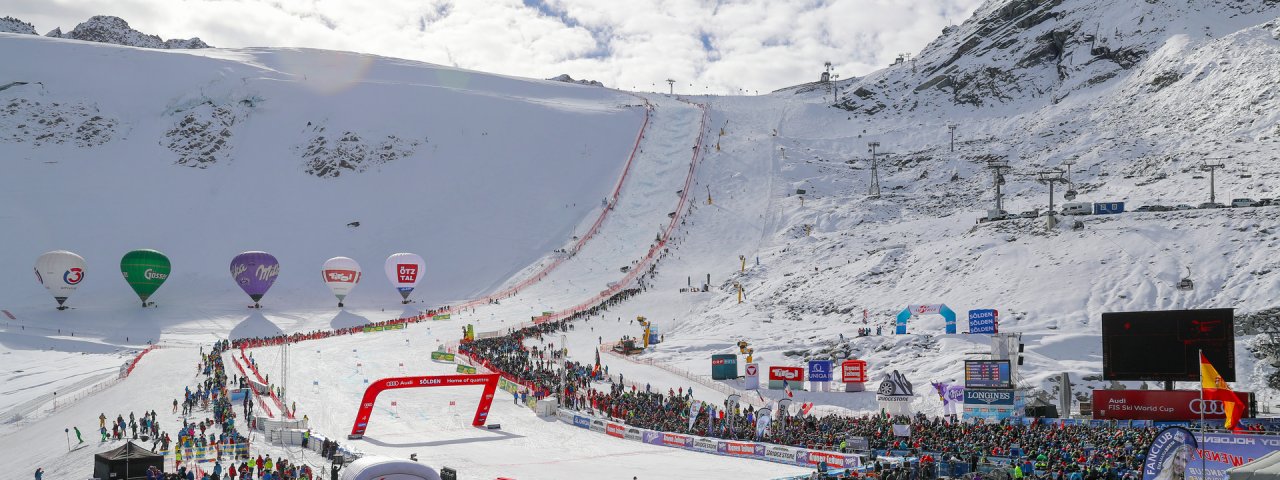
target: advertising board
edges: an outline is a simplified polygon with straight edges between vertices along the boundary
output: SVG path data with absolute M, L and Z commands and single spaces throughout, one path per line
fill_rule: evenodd
M 573 419 L 573 425 L 582 428 L 587 429 L 591 429 L 591 418 L 582 416 L 576 414 Z
M 759 388 L 759 365 L 756 363 L 747 363 L 744 368 L 743 390 L 754 390 Z
M 781 463 L 796 464 L 797 456 L 797 450 L 792 448 L 774 445 L 770 445 L 765 449 L 764 458 L 768 460 Z
M 717 446 L 717 453 L 723 455 L 749 457 L 764 457 L 765 446 L 756 444 L 751 442 L 731 441 L 720 440 Z
M 841 364 L 842 383 L 865 383 L 867 380 L 867 365 L 865 361 L 861 360 L 844 360 Z
M 738 375 L 737 366 L 737 354 L 717 354 L 711 356 L 712 368 L 712 379 L 717 380 L 736 379 Z
M 809 381 L 814 382 L 828 382 L 833 380 L 833 361 L 829 360 L 812 360 L 808 362 L 809 374 Z
M 430 353 L 430 359 L 433 360 L 452 362 L 455 361 L 455 354 L 446 352 L 434 351 Z
M 606 422 L 601 419 L 592 418 L 590 421 L 590 425 L 589 428 L 590 430 L 603 433 L 606 429 Z
M 976 309 L 968 311 L 969 331 L 972 334 L 994 334 L 998 333 L 998 311 L 994 309 Z
M 1280 438 L 1262 435 L 1222 433 L 1195 433 L 1205 461 L 1205 470 L 1209 479 L 1226 479 L 1225 471 L 1229 468 L 1243 465 L 1280 449 Z M 1200 478 L 1201 471 L 1199 457 L 1187 464 L 1186 478 Z
M 692 441 L 692 448 L 696 450 L 713 453 L 718 452 L 718 441 L 714 439 L 702 437 L 694 437 Z
M 789 382 L 790 386 L 792 390 L 799 390 L 803 384 L 804 378 L 804 367 L 793 367 L 773 366 L 769 368 L 769 389 L 779 390 L 784 388 L 784 381 Z
M 612 436 L 618 438 L 625 438 L 625 433 L 626 427 L 623 425 L 611 422 L 607 422 L 605 432 L 607 435 Z
M 1174 421 L 1198 420 L 1203 412 L 1205 419 L 1225 419 L 1225 407 L 1220 400 L 1201 400 L 1199 390 L 1094 390 L 1092 406 L 1094 419 Z M 1235 392 L 1247 404 L 1252 404 L 1252 392 Z M 1252 417 L 1246 410 L 1245 417 Z
M 964 405 L 977 405 L 992 406 L 996 405 L 1011 406 L 1015 404 L 1015 397 L 1014 390 L 997 390 L 993 389 L 983 390 L 977 390 L 966 388 L 964 392 Z

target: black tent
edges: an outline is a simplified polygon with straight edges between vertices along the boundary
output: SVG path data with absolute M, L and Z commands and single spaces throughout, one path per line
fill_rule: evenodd
M 145 479 L 148 468 L 154 466 L 163 472 L 164 456 L 128 441 L 125 445 L 111 450 L 95 454 L 94 478 L 103 480 Z

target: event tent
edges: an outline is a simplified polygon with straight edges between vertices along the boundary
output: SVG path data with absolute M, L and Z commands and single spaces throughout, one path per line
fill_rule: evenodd
M 440 475 L 432 468 L 414 461 L 382 457 L 365 456 L 349 464 L 344 468 L 341 480 L 441 480 Z
M 1231 468 L 1226 471 L 1228 480 L 1280 480 L 1280 451 L 1274 451 L 1264 456 L 1253 461 L 1240 466 Z
M 94 477 L 103 480 L 121 480 L 138 478 L 145 479 L 148 468 L 154 466 L 163 471 L 164 456 L 151 451 L 130 441 L 121 446 L 95 455 Z

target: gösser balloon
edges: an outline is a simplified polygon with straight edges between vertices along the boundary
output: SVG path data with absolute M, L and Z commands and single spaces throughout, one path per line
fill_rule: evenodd
M 141 249 L 128 252 L 122 257 L 120 267 L 123 277 L 139 297 L 144 307 L 148 306 L 148 299 L 167 279 L 171 271 L 171 263 L 167 256 L 158 251 L 150 249 Z
M 58 303 L 57 310 L 64 310 L 68 308 L 63 304 L 84 279 L 86 263 L 82 257 L 74 253 L 63 250 L 57 250 L 42 254 L 36 261 L 35 272 L 38 281 L 48 289 Z
M 354 260 L 347 257 L 335 257 L 324 262 L 322 269 L 323 280 L 330 288 L 339 301 L 338 307 L 342 309 L 344 299 L 358 283 L 361 275 L 361 266 Z

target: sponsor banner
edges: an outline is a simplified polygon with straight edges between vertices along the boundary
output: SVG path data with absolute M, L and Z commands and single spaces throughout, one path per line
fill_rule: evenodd
M 1183 480 L 1189 476 L 1188 465 L 1193 457 L 1197 444 L 1195 436 L 1185 428 L 1179 427 L 1170 427 L 1161 431 L 1152 442 L 1148 449 L 1142 468 L 1142 480 Z
M 713 380 L 724 380 L 737 378 L 738 374 L 737 367 L 737 354 L 716 354 L 711 357 L 712 368 L 711 372 Z
M 458 364 L 456 368 L 457 373 L 468 374 L 476 374 L 477 370 L 475 367 Z
M 633 427 L 627 427 L 624 433 L 624 438 L 628 440 L 638 441 L 642 441 L 643 434 L 643 430 Z
M 830 360 L 812 360 L 808 362 L 809 375 L 808 379 L 812 382 L 828 382 L 833 380 L 833 362 Z
M 574 417 L 573 413 L 569 410 L 565 409 L 558 409 L 556 414 L 559 420 L 565 423 L 572 425 L 574 422 Z
M 714 453 L 718 452 L 718 441 L 714 439 L 702 437 L 694 437 L 692 441 L 692 448 L 696 450 Z
M 860 436 L 855 436 L 847 438 L 846 445 L 848 449 L 856 451 L 866 451 L 870 450 L 869 441 L 866 437 Z
M 1205 419 L 1225 419 L 1225 406 L 1218 400 L 1201 399 L 1199 390 L 1093 390 L 1093 415 L 1095 419 L 1121 420 L 1132 419 L 1163 421 L 1179 421 L 1200 420 L 1202 412 Z M 1252 394 L 1248 392 L 1236 392 L 1246 404 L 1250 403 Z
M 773 445 L 769 445 L 765 450 L 763 458 L 767 460 L 780 463 L 797 464 L 797 450 L 789 447 Z
M 663 440 L 663 433 L 659 432 L 644 430 L 642 433 L 642 438 L 641 440 L 643 443 L 655 445 L 664 445 Z
M 750 363 L 745 365 L 744 370 L 743 390 L 754 390 L 759 388 L 759 363 Z
M 844 360 L 841 365 L 842 382 L 846 383 L 864 383 L 867 381 L 866 362 L 862 360 Z
M 587 429 L 591 429 L 591 419 L 587 417 L 576 415 L 573 418 L 573 425 L 582 428 Z
M 977 309 L 968 311 L 969 329 L 970 334 L 994 334 L 998 333 L 998 311 L 994 309 Z
M 593 431 L 600 432 L 606 432 L 606 422 L 601 419 L 591 419 L 589 429 Z
M 435 351 L 430 353 L 431 360 L 438 360 L 451 362 L 455 361 L 455 354 L 452 353 Z
M 994 406 L 998 405 L 1005 406 L 1013 406 L 1015 402 L 1015 397 L 1014 390 L 974 389 L 965 389 L 963 393 L 965 405 L 971 405 Z
M 796 463 L 801 466 L 808 467 L 812 467 L 822 462 L 826 462 L 830 468 L 855 468 L 861 465 L 859 459 L 856 455 L 846 455 L 832 452 L 816 451 L 802 451 L 798 453 Z
M 722 455 L 748 457 L 757 457 L 757 449 L 759 449 L 759 456 L 763 458 L 764 446 L 749 442 L 731 441 L 717 441 L 717 453 Z
M 622 425 L 612 422 L 608 422 L 606 425 L 605 433 L 610 436 L 618 438 L 625 438 L 625 433 L 626 427 Z
M 792 390 L 801 390 L 803 386 L 804 376 L 804 367 L 788 367 L 774 366 L 769 368 L 769 389 L 779 390 L 784 388 L 784 381 L 789 383 Z
M 1205 461 L 1204 469 L 1210 479 L 1226 479 L 1225 469 L 1246 464 L 1276 450 L 1280 450 L 1280 438 L 1254 434 L 1207 433 L 1194 435 L 1199 441 L 1192 445 L 1198 445 Z M 1186 478 L 1200 478 L 1201 468 L 1199 458 L 1186 464 Z M 1144 480 L 1147 478 L 1144 464 Z M 1217 422 L 1217 427 L 1221 427 L 1223 423 Z
M 434 320 L 447 320 L 451 319 L 451 314 L 438 314 L 433 317 Z
M 688 436 L 678 434 L 661 432 L 660 440 L 662 445 L 681 448 L 690 448 L 692 445 L 692 438 Z
M 942 306 L 941 304 L 932 304 L 928 305 L 910 305 L 908 308 L 913 315 L 918 315 L 939 314 Z

